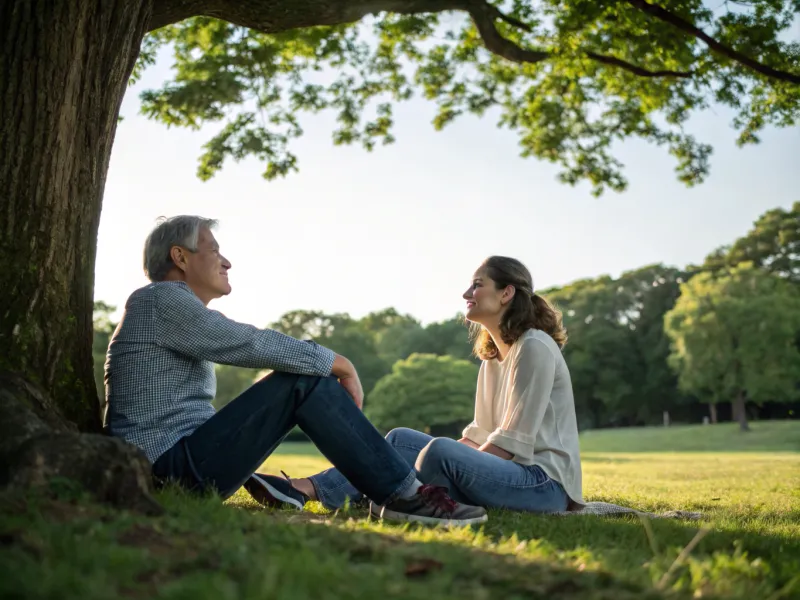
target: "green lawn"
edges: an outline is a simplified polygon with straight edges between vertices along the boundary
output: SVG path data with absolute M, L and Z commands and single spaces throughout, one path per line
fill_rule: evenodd
M 493 511 L 484 527 L 451 530 L 385 525 L 369 520 L 364 513 L 325 514 L 317 504 L 307 514 L 261 510 L 243 491 L 224 504 L 213 498 L 190 498 L 176 491 L 159 494 L 168 515 L 151 519 L 113 511 L 66 497 L 0 497 L 0 598 L 190 598 L 194 600 L 238 598 L 406 598 L 480 600 L 515 598 L 646 598 L 651 597 L 800 598 L 800 453 L 796 453 L 800 422 L 753 423 L 754 432 L 743 437 L 730 425 L 592 432 L 582 437 L 586 496 L 654 511 L 674 509 L 700 510 L 706 515 L 702 523 L 658 520 L 643 523 L 636 518 L 550 517 Z M 261 470 L 305 476 L 328 465 L 309 444 L 284 444 Z M 673 567 L 676 558 L 701 527 L 710 530 L 684 561 Z

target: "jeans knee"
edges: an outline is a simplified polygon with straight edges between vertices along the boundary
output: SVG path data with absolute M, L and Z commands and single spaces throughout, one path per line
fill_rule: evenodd
M 412 429 L 404 427 L 398 427 L 391 430 L 386 434 L 385 438 L 390 445 L 394 445 L 406 438 L 411 434 L 416 432 Z
M 444 471 L 448 458 L 452 457 L 455 447 L 452 445 L 460 443 L 450 438 L 443 438 L 439 437 L 432 440 L 423 448 L 418 457 L 415 466 L 421 477 L 432 477 Z

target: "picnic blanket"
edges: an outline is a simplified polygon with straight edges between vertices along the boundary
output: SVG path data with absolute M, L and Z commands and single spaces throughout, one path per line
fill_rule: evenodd
M 638 510 L 610 503 L 602 502 L 588 502 L 578 509 L 554 513 L 560 516 L 586 515 L 609 516 L 615 516 L 634 515 L 657 519 L 675 519 L 698 520 L 703 517 L 703 513 L 680 510 L 674 510 L 661 513 L 652 513 Z

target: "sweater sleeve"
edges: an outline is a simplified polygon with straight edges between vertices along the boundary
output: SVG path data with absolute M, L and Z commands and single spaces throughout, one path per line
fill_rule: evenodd
M 532 460 L 534 453 L 534 443 L 550 402 L 550 397 L 554 384 L 556 361 L 552 351 L 543 341 L 533 338 L 525 341 L 520 351 L 515 365 L 510 365 L 512 369 L 512 383 L 505 411 L 499 426 L 488 436 L 487 441 L 517 457 Z

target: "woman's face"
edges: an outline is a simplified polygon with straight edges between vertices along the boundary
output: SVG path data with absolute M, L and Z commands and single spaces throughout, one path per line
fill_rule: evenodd
M 504 290 L 498 290 L 494 281 L 480 268 L 474 275 L 471 285 L 464 293 L 462 297 L 466 300 L 466 311 L 465 316 L 468 321 L 485 325 L 489 323 L 497 322 L 504 309 Z

